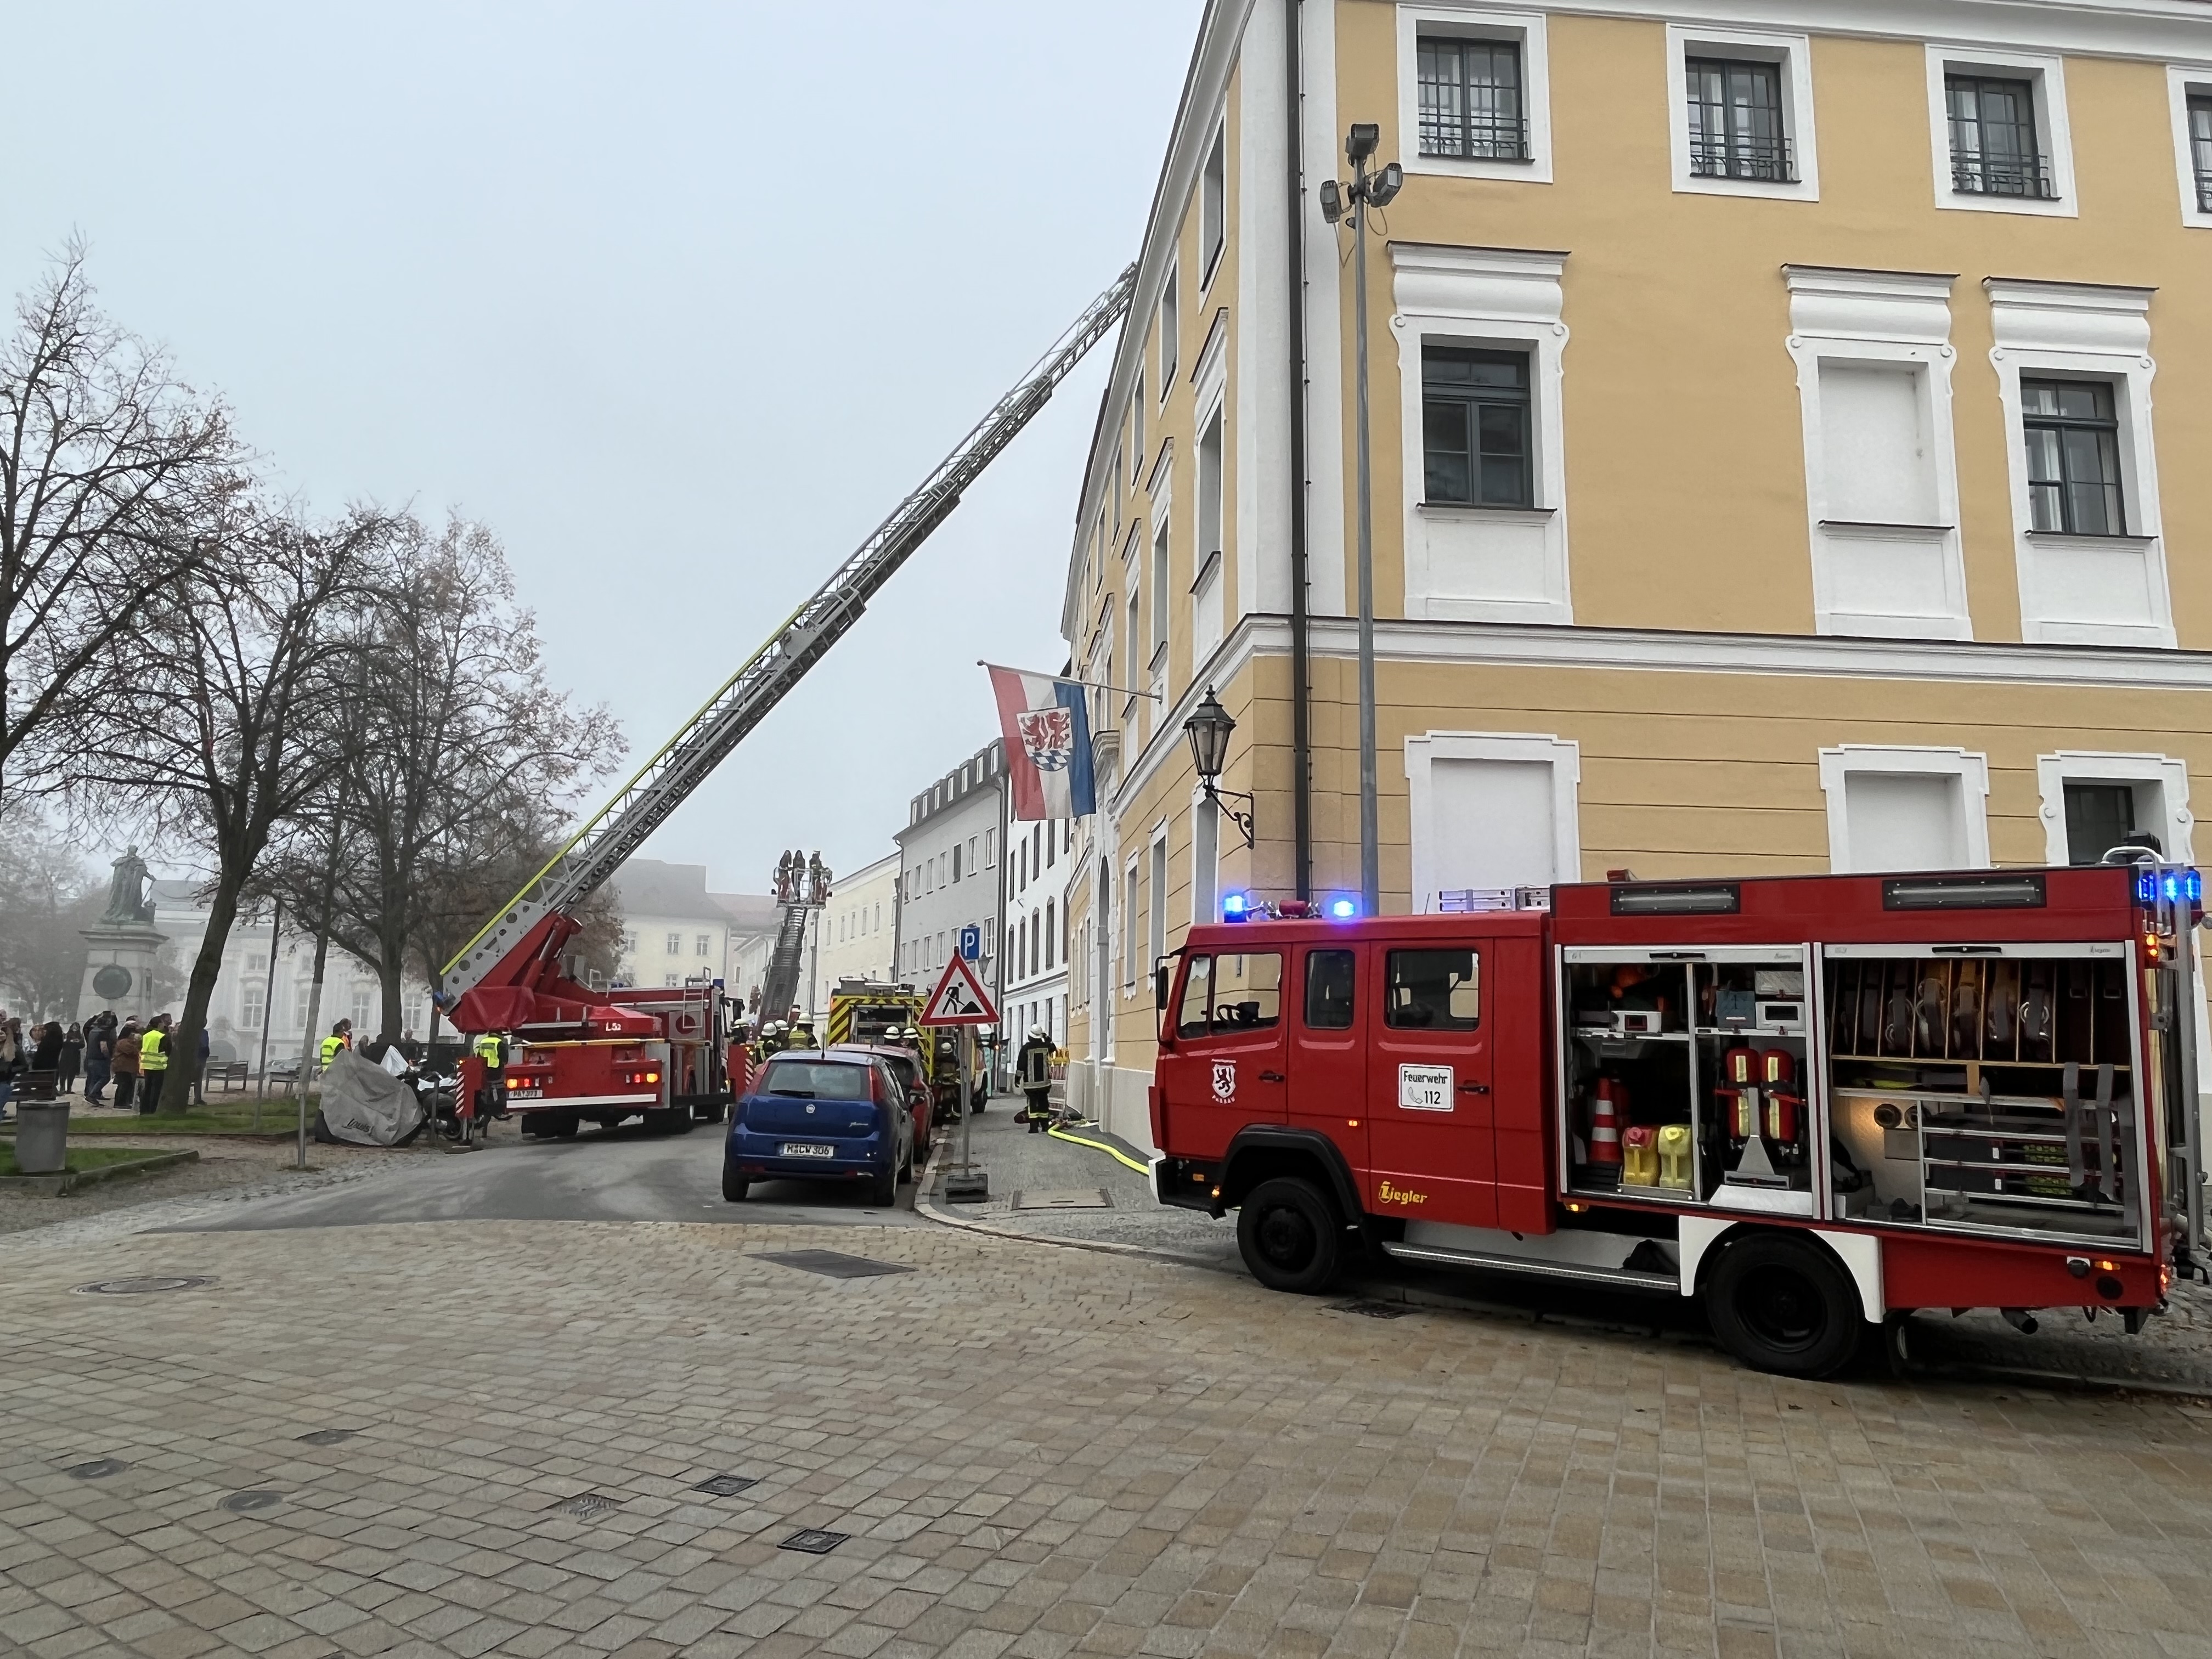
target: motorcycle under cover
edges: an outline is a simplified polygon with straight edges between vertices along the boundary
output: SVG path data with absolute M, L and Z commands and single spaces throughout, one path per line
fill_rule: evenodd
M 422 1126 L 424 1112 L 412 1089 L 377 1066 L 364 1060 L 350 1050 L 340 1049 L 323 1078 L 321 1107 L 316 1123 L 317 1139 L 356 1145 L 392 1146 L 410 1141 Z

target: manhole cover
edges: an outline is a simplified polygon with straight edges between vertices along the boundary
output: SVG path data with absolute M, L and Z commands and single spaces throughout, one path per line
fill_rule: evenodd
M 273 1509 L 282 1502 L 282 1494 L 272 1491 L 255 1490 L 234 1493 L 222 1500 L 221 1507 L 234 1513 L 252 1513 Z
M 909 1267 L 878 1261 L 829 1250 L 810 1249 L 775 1253 L 761 1253 L 760 1258 L 795 1269 L 839 1279 L 850 1279 L 908 1273 L 915 1270 Z
M 359 1431 L 342 1429 L 325 1429 L 306 1433 L 295 1437 L 298 1442 L 320 1447 L 335 1445 L 353 1437 Z
M 719 1474 L 696 1483 L 692 1489 L 718 1496 L 732 1496 L 738 1494 L 759 1484 L 758 1480 L 729 1474 Z
M 82 1480 L 93 1480 L 105 1478 L 125 1471 L 129 1466 L 126 1462 L 112 1458 L 106 1458 L 82 1463 L 67 1468 L 64 1472 L 76 1478 Z
M 804 1529 L 794 1533 L 780 1543 L 778 1548 L 821 1555 L 829 1553 L 847 1540 L 849 1535 L 838 1532 L 818 1529 Z
M 1404 1316 L 1412 1310 L 1405 1306 L 1369 1300 L 1352 1300 L 1331 1305 L 1332 1310 L 1377 1319 L 1393 1319 Z
M 215 1282 L 210 1276 L 125 1278 L 99 1281 L 76 1287 L 78 1293 L 102 1295 L 136 1295 L 180 1291 L 200 1287 Z
M 1104 1189 L 1092 1188 L 1022 1190 L 1015 1195 L 1012 1207 L 1018 1211 L 1055 1211 L 1110 1208 L 1110 1201 Z
M 558 1512 L 585 1519 L 594 1518 L 619 1506 L 623 1500 L 619 1498 L 597 1493 L 586 1493 L 568 1499 L 556 1506 Z

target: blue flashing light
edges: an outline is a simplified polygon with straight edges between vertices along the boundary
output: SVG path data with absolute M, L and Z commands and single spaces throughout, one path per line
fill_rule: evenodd
M 1249 920 L 1249 900 L 1243 893 L 1231 892 L 1224 896 L 1222 902 L 1223 920 L 1228 922 L 1242 922 Z
M 2179 902 L 2181 897 L 2181 880 L 2178 872 L 2167 872 L 2164 878 L 2164 897 L 2169 903 Z
M 2203 883 L 2201 872 L 2192 868 L 2184 872 L 2183 878 L 2185 896 L 2192 904 L 2201 904 L 2203 896 Z
M 1334 920 L 1349 920 L 1357 917 L 1358 907 L 1356 901 L 1347 896 L 1340 896 L 1331 901 L 1328 908 L 1328 915 Z

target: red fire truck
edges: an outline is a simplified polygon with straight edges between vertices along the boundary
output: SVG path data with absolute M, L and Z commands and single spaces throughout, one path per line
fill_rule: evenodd
M 1348 1248 L 1409 1261 L 1699 1297 L 1723 1345 L 1755 1368 L 1825 1376 L 1850 1359 L 1866 1328 L 1921 1309 L 1996 1308 L 2028 1331 L 2034 1310 L 2077 1307 L 2142 1328 L 2178 1272 L 2198 1271 L 2203 1229 L 2191 929 L 2202 920 L 2202 882 L 2192 869 L 2141 866 L 2063 869 L 1573 884 L 1498 896 L 1498 909 L 1331 922 L 1313 914 L 1199 926 L 1159 976 L 1164 1015 L 1151 1106 L 1162 1200 L 1237 1218 L 1241 1253 L 1256 1279 L 1277 1290 L 1320 1291 Z

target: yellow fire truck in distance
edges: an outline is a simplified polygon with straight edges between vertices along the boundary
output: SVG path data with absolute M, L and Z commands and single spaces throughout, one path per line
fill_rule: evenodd
M 848 979 L 840 981 L 833 993 L 823 1042 L 906 1046 L 900 1034 L 909 1028 L 919 1029 L 928 995 L 911 983 L 895 984 Z M 917 1054 L 929 1081 L 936 1121 L 956 1121 L 961 1109 L 960 1057 L 970 1047 L 964 1036 L 939 1028 L 925 1031 Z

